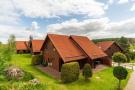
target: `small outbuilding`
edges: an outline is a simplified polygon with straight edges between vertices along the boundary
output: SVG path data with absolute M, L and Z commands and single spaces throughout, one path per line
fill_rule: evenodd
M 19 54 L 25 53 L 29 53 L 30 51 L 28 47 L 28 41 L 16 41 L 16 53 Z
M 114 53 L 119 52 L 123 52 L 123 50 L 121 48 L 116 42 L 112 41 L 102 41 L 104 42 L 99 42 L 98 41 L 97 46 L 103 50 L 110 58 L 112 57 Z
M 41 52 L 41 48 L 44 42 L 44 40 L 32 40 L 31 50 L 32 54 L 36 55 L 34 54 L 40 54 Z

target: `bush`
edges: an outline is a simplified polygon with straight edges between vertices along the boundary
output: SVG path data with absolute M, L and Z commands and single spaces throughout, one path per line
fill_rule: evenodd
M 3 74 L 4 69 L 8 66 L 8 61 L 12 60 L 11 59 L 11 50 L 7 47 L 0 47 L 0 74 Z
M 88 80 L 88 78 L 92 77 L 92 70 L 90 64 L 85 64 L 83 70 L 83 75 L 85 78 L 85 80 Z
M 20 68 L 13 66 L 8 67 L 5 71 L 5 75 L 8 80 L 20 80 L 24 77 L 24 73 L 23 70 L 20 69 Z
M 16 82 L 12 83 L 9 83 L 0 85 L 0 90 L 47 90 L 46 87 L 46 85 L 44 84 L 35 84 L 28 82 Z
M 129 63 L 130 61 L 130 54 L 129 53 L 125 53 L 126 57 L 127 57 L 127 61 L 125 61 Z
M 5 75 L 0 75 L 0 81 L 5 81 L 6 80 L 4 76 Z
M 31 64 L 33 65 L 37 65 L 41 64 L 41 63 L 43 59 L 42 55 L 34 55 L 32 56 L 32 60 Z
M 134 60 L 135 58 L 135 52 L 130 52 L 128 53 L 130 58 L 130 59 Z
M 9 89 L 6 84 L 2 84 L 1 86 L 0 84 L 0 90 L 9 90 Z
M 62 65 L 61 74 L 61 79 L 63 83 L 67 83 L 72 82 L 78 80 L 79 76 L 79 72 L 80 68 L 78 62 L 70 62 L 72 63 L 67 63 Z
M 126 70 L 127 69 L 121 66 L 116 66 L 118 67 L 114 67 L 113 71 L 113 75 L 119 80 L 118 90 L 122 89 L 120 88 L 121 82 L 121 80 L 126 79 L 128 74 L 128 71 Z
M 113 59 L 115 63 L 116 61 L 119 65 L 120 67 L 120 63 L 125 62 L 127 61 L 127 57 L 122 53 L 118 52 L 116 53 L 114 53 L 113 57 L 112 55 L 112 59 Z

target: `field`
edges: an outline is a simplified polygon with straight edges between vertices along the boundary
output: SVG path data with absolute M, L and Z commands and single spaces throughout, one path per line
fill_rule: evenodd
M 90 81 L 88 81 L 86 82 L 82 76 L 83 75 L 80 75 L 80 79 L 78 81 L 68 84 L 63 84 L 58 80 L 53 79 L 52 77 L 42 72 L 33 66 L 31 64 L 31 55 L 25 54 L 20 55 L 14 54 L 12 57 L 12 59 L 10 63 L 20 67 L 21 68 L 31 73 L 39 80 L 44 84 L 46 85 L 45 90 L 115 90 L 113 89 L 117 86 L 118 80 L 115 78 L 114 77 L 112 73 L 112 68 L 108 68 L 102 71 L 95 73 L 92 78 L 91 77 Z M 125 86 L 129 78 L 130 74 L 128 75 L 128 79 L 122 81 L 122 87 L 126 87 Z M 131 71 L 128 72 L 131 73 Z

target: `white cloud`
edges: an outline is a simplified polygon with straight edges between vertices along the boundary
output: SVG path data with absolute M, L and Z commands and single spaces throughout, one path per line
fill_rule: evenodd
M 33 17 L 48 17 L 46 18 L 54 17 L 58 17 L 62 15 L 66 15 L 79 14 L 85 14 L 89 16 L 100 16 L 104 15 L 105 11 L 104 10 L 104 6 L 106 6 L 102 3 L 98 2 L 94 0 L 13 0 L 15 5 L 16 5 L 16 7 L 20 12 L 26 16 Z
M 90 32 L 94 32 L 100 30 L 98 29 L 102 29 L 103 30 L 105 26 L 108 21 L 108 18 L 103 18 L 101 19 L 91 19 L 85 20 L 81 22 L 77 21 L 79 20 L 74 19 L 67 21 L 66 21 L 62 23 L 49 25 L 47 28 L 48 32 L 57 33 L 72 34 L 86 34 Z
M 118 3 L 119 4 L 124 4 L 129 2 L 129 0 L 119 0 Z
M 127 36 L 134 37 L 135 19 L 135 18 L 133 18 L 119 22 L 111 22 L 106 18 L 102 18 L 100 19 L 91 19 L 85 20 L 80 22 L 75 19 L 69 20 L 71 21 L 66 21 L 62 23 L 49 25 L 48 28 L 48 32 L 54 33 L 67 34 L 83 35 L 88 36 L 93 38 L 97 38 L 114 37 Z
M 135 3 L 134 3 L 130 10 L 131 11 L 135 11 Z
M 16 26 L 2 25 L 0 25 L 0 41 L 3 41 L 1 42 L 6 43 L 9 36 L 9 35 L 14 34 L 16 36 L 17 40 L 28 40 L 29 39 L 29 35 L 35 36 L 33 37 L 36 38 L 42 38 L 43 35 L 42 34 L 35 31 L 29 31 L 24 28 L 26 27 Z
M 109 0 L 108 3 L 109 4 L 113 4 L 114 2 L 114 0 Z
M 15 7 L 12 2 L 11 0 L 1 0 L 0 3 L 0 23 L 12 23 L 13 24 L 14 23 L 15 24 L 20 20 L 19 17 L 20 16 L 15 8 Z
M 34 21 L 30 24 L 32 25 L 28 28 L 26 29 L 30 31 L 36 30 L 40 28 L 37 22 L 35 21 Z

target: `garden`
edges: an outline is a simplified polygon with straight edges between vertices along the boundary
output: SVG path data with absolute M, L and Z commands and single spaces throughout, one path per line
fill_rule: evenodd
M 0 90 L 116 90 L 118 86 L 118 83 L 122 80 L 121 84 L 121 88 L 123 88 L 125 87 L 127 83 L 129 78 L 132 71 L 131 70 L 127 70 L 127 71 L 121 67 L 116 68 L 110 67 L 107 68 L 103 70 L 92 74 L 91 67 L 87 64 L 86 64 L 82 73 L 79 72 L 79 66 L 77 63 L 73 63 L 68 65 L 67 64 L 63 65 L 62 70 L 62 74 L 61 80 L 57 80 L 50 76 L 46 73 L 43 72 L 38 69 L 31 63 L 32 61 L 33 56 L 30 54 L 16 54 L 13 47 L 12 42 L 10 43 L 12 44 L 4 45 L 0 45 L 0 51 L 1 49 L 0 56 Z M 123 56 L 119 55 L 117 56 L 116 54 L 116 57 L 113 57 L 116 62 L 118 57 L 120 60 L 123 60 Z M 119 77 L 124 71 L 125 76 L 120 78 Z M 73 73 L 68 76 L 68 71 L 70 74 L 70 72 Z M 72 72 L 72 68 L 77 68 L 73 71 Z M 119 73 L 119 72 L 123 70 L 123 72 Z M 76 78 L 71 78 L 71 77 L 75 77 Z
M 22 54 L 16 55 L 18 54 L 13 54 L 10 62 L 9 63 L 15 66 L 20 68 L 25 71 L 26 71 L 32 75 L 33 77 L 33 78 L 37 79 L 40 83 L 39 85 L 28 84 L 26 84 L 30 82 L 28 80 L 14 81 L 9 81 L 5 79 L 1 80 L 0 81 L 0 86 L 1 90 L 33 90 L 37 90 L 38 87 L 38 90 L 115 90 L 116 86 L 117 88 L 118 80 L 113 76 L 112 71 L 113 73 L 113 68 L 106 68 L 106 69 L 96 73 L 95 72 L 93 76 L 90 80 L 86 81 L 82 75 L 82 74 L 80 75 L 78 80 L 74 82 L 65 84 L 61 83 L 61 81 L 60 80 L 56 80 L 54 79 L 50 76 L 45 73 L 42 72 L 33 66 L 31 64 L 31 60 L 32 56 L 28 54 Z M 127 79 L 122 81 L 122 87 L 125 87 L 129 78 L 131 72 L 132 71 L 128 70 L 129 74 Z M 3 77 L 2 75 L 1 77 Z M 4 88 L 5 87 L 7 88 Z M 3 88 L 5 89 L 2 89 Z

